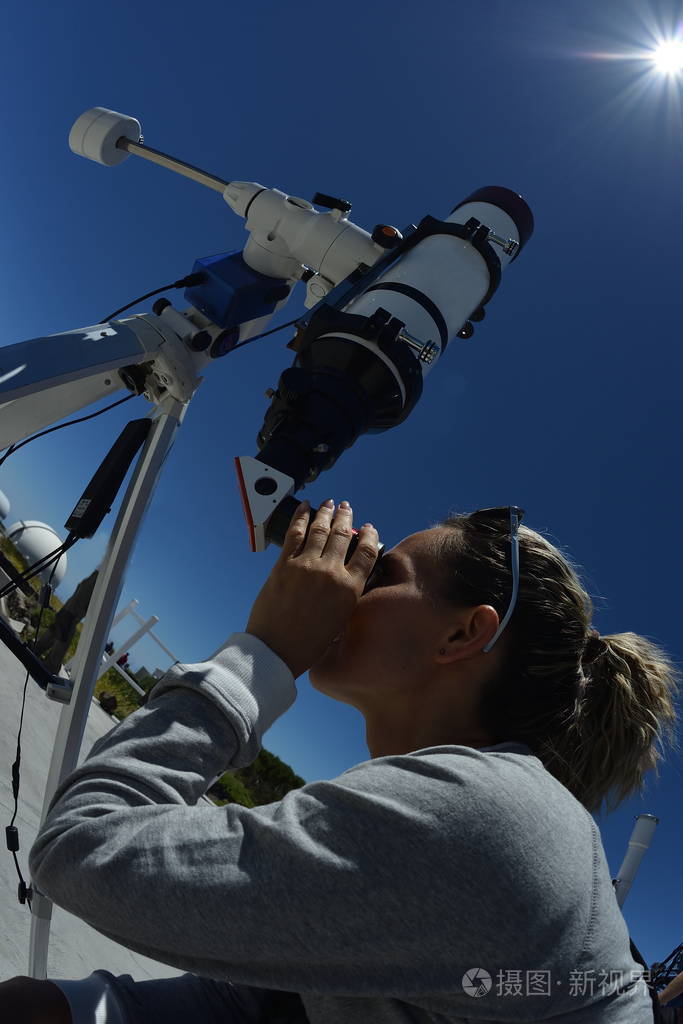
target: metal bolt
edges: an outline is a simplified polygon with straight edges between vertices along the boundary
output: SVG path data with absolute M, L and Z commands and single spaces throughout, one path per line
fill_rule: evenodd
M 513 254 L 518 247 L 518 243 L 513 239 L 508 238 L 506 239 L 490 231 L 487 240 L 501 247 L 506 254 Z
M 415 351 L 419 360 L 431 364 L 440 348 L 432 341 L 423 342 L 413 336 L 404 329 L 397 334 L 397 339 L 405 342 L 409 347 Z
M 423 347 L 418 357 L 419 360 L 431 365 L 435 358 L 438 351 L 438 347 L 434 342 L 429 341 Z

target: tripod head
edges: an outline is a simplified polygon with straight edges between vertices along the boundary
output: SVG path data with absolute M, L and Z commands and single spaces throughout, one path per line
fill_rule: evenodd
M 214 333 L 198 332 L 187 343 L 216 360 L 256 334 L 287 301 L 297 280 L 307 283 L 306 306 L 312 312 L 296 321 L 297 333 L 288 346 L 296 353 L 291 367 L 282 372 L 257 438 L 258 455 L 236 457 L 235 463 L 252 550 L 263 550 L 270 541 L 280 545 L 298 499 L 293 493 L 318 479 L 361 434 L 382 432 L 403 422 L 419 400 L 426 378 L 455 336 L 469 338 L 500 282 L 503 269 L 517 257 L 533 231 L 533 216 L 525 201 L 514 191 L 496 186 L 482 187 L 454 206 L 445 221 L 428 216 L 402 230 L 378 223 L 370 234 L 348 220 L 352 203 L 317 192 L 312 202 L 251 182 L 227 182 L 143 145 L 138 120 L 103 108 L 92 108 L 75 122 L 68 141 L 74 152 L 111 167 L 132 154 L 142 156 L 220 192 L 233 211 L 244 218 L 249 237 L 243 250 L 197 260 L 192 270 L 200 282 L 184 292 L 192 306 L 186 315 L 199 314 Z

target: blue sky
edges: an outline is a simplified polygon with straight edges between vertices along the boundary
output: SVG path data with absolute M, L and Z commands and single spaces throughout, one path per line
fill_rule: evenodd
M 195 258 L 242 248 L 248 236 L 220 195 L 133 157 L 113 170 L 79 158 L 66 145 L 71 124 L 88 107 L 105 106 L 139 118 L 146 142 L 228 180 L 254 181 L 311 200 L 316 190 L 352 200 L 350 219 L 369 231 L 378 221 L 402 227 L 427 215 L 442 218 L 475 188 L 495 183 L 522 193 L 535 215 L 535 234 L 504 278 L 472 340 L 453 340 L 407 422 L 381 435 L 365 436 L 305 493 L 312 502 L 349 499 L 359 522 L 373 521 L 387 547 L 454 510 L 516 504 L 526 509 L 525 524 L 544 533 L 577 563 L 596 605 L 594 622 L 601 633 L 633 631 L 661 643 L 680 664 L 680 379 L 681 102 L 683 83 L 665 79 L 631 56 L 678 30 L 682 4 L 576 0 L 570 3 L 426 0 L 418 5 L 348 0 L 342 8 L 306 2 L 233 5 L 208 0 L 190 16 L 186 5 L 120 2 L 110 11 L 70 0 L 54 6 L 44 2 L 16 6 L 0 47 L 8 103 L 3 110 L 3 311 L 0 346 L 89 325 L 138 296 L 190 272 Z M 264 392 L 293 361 L 284 330 L 208 366 L 167 463 L 131 560 L 121 604 L 138 597 L 142 616 L 159 615 L 158 634 L 183 662 L 204 660 L 232 632 L 241 629 L 279 550 L 251 554 L 233 470 L 233 456 L 257 454 L 256 437 L 268 404 Z M 624 909 L 631 933 L 648 962 L 662 958 L 682 939 L 669 894 L 679 875 L 681 758 L 672 757 L 643 797 L 598 820 L 611 870 L 616 875 L 637 812 L 655 813 L 661 821 Z M 9 458 L 0 471 L 0 485 L 13 503 L 9 519 L 41 519 L 60 531 L 89 480 L 127 421 L 147 414 L 145 399 L 138 398 L 94 420 L 42 437 Z M 320 694 L 302 676 L 296 705 L 267 733 L 264 744 L 308 780 L 331 778 L 369 756 L 360 713 Z M 93 538 L 74 547 L 59 595 L 63 601 L 102 559 L 119 503 Z M 132 667 L 166 668 L 169 661 L 148 640 L 132 651 Z M 270 326 L 304 313 L 301 284 Z M 182 292 L 167 295 L 182 310 Z

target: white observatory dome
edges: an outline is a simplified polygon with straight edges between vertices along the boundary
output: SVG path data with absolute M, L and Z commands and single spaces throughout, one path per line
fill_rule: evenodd
M 9 513 L 10 509 L 10 504 L 8 499 L 4 493 L 0 490 L 0 519 L 6 519 Z
M 49 525 L 36 521 L 18 521 L 7 530 L 7 536 L 26 560 L 29 566 L 55 551 L 63 542 L 56 532 Z M 66 554 L 62 554 L 54 570 L 54 564 L 49 565 L 37 575 L 42 583 L 47 583 L 53 571 L 51 586 L 55 590 L 64 578 L 67 568 L 67 559 Z

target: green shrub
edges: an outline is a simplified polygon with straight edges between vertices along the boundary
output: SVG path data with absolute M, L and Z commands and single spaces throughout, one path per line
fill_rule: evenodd
M 34 629 L 36 628 L 40 619 L 40 635 L 52 625 L 56 616 L 56 612 L 49 606 L 42 610 L 42 617 L 40 605 L 36 604 L 33 608 L 30 615 L 30 622 Z
M 227 772 L 217 780 L 209 790 L 207 795 L 220 805 L 227 803 L 238 803 L 246 807 L 254 807 L 255 804 L 248 791 L 243 784 L 234 774 Z
M 295 774 L 291 767 L 266 749 L 262 749 L 254 762 L 250 765 L 238 770 L 236 775 L 245 786 L 252 796 L 256 805 L 264 805 L 280 800 L 290 791 L 305 785 L 305 780 Z
M 69 661 L 75 654 L 83 627 L 83 623 L 78 623 L 73 637 L 64 658 L 65 663 Z
M 129 672 L 129 674 L 133 676 L 140 687 L 148 693 L 153 687 L 157 683 L 157 679 L 147 673 L 133 673 Z

